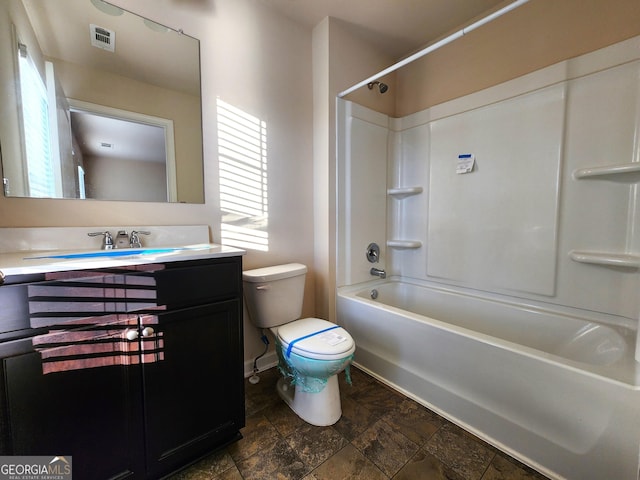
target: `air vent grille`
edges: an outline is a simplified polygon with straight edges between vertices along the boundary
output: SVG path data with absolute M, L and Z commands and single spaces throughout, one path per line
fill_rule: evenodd
M 112 30 L 92 24 L 90 24 L 91 45 L 95 47 L 103 49 L 111 52 L 115 52 L 115 32 Z

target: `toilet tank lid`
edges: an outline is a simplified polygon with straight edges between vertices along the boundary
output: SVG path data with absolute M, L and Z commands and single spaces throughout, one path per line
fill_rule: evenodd
M 265 282 L 283 279 L 307 273 L 307 268 L 305 265 L 298 263 L 290 263 L 286 264 L 273 266 L 244 271 L 243 274 L 243 280 L 247 282 Z

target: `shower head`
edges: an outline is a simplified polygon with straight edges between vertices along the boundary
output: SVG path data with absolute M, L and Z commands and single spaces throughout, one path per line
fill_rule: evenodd
M 374 85 L 378 85 L 379 90 L 381 94 L 384 94 L 388 89 L 388 85 L 384 83 L 378 81 L 374 81 L 367 84 L 368 87 L 371 91 L 374 87 Z

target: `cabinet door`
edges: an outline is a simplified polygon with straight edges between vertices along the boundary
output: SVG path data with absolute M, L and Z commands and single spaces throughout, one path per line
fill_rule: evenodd
M 0 439 L 0 453 L 10 455 L 64 455 L 72 457 L 74 479 L 144 478 L 144 444 L 142 422 L 142 380 L 138 339 L 127 340 L 128 332 L 138 333 L 138 316 L 127 311 L 141 307 L 156 306 L 154 281 L 151 275 L 136 269 L 133 276 L 124 271 L 88 271 L 52 273 L 43 281 L 1 287 L 0 299 L 7 302 L 0 320 L 7 335 L 23 334 L 24 326 L 32 327 L 30 338 L 0 343 L 0 388 L 2 412 Z
M 77 351 L 74 355 L 64 349 L 58 355 L 50 349 L 45 349 L 50 355 L 43 355 L 43 351 L 31 351 L 4 358 L 0 363 L 5 382 L 11 450 L 3 455 L 63 455 L 72 457 L 74 479 L 144 478 L 144 460 L 138 452 L 142 451 L 140 365 L 121 365 L 95 366 L 95 356 Z M 83 359 L 89 360 L 87 367 L 83 367 Z
M 161 314 L 151 320 L 150 324 L 155 333 L 142 339 L 144 396 L 145 422 L 148 461 L 147 468 L 149 475 L 154 478 L 185 464 L 214 449 L 239 438 L 239 429 L 244 426 L 244 402 L 242 336 L 240 301 L 236 299 Z M 149 320 L 142 317 L 143 333 Z

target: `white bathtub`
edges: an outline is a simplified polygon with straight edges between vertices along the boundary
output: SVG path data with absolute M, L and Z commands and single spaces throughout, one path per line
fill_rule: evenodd
M 640 444 L 640 367 L 634 360 L 635 331 L 601 324 L 597 315 L 584 313 L 580 317 L 572 310 L 543 308 L 539 305 L 511 303 L 499 298 L 488 299 L 459 291 L 396 280 L 338 288 L 337 308 L 338 322 L 346 328 L 357 342 L 355 364 L 435 411 L 552 478 L 638 480 Z M 377 299 L 370 298 L 373 288 L 377 293 Z

